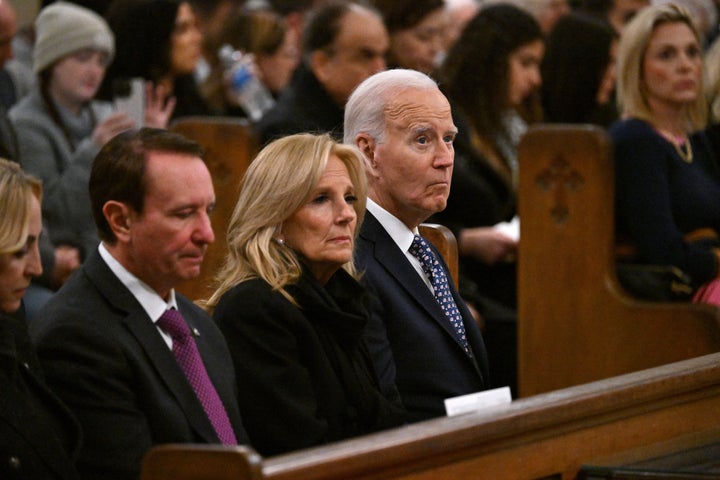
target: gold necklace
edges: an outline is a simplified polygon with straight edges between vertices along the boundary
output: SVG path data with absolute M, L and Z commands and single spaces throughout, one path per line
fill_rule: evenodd
M 691 144 L 687 134 L 683 134 L 680 136 L 672 134 L 664 129 L 656 128 L 657 132 L 669 142 L 673 145 L 679 157 L 686 163 L 692 163 L 693 159 L 693 153 Z
M 693 159 L 693 153 L 691 144 L 689 139 L 687 135 L 684 135 L 682 143 L 678 142 L 671 142 L 675 148 L 676 151 L 682 160 L 687 163 L 692 163 Z

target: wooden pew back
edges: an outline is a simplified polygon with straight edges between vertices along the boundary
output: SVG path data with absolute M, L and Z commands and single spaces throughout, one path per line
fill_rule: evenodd
M 251 479 L 295 480 L 386 479 L 420 480 L 482 478 L 497 480 L 573 479 L 583 464 L 606 464 L 649 458 L 718 441 L 720 437 L 720 353 L 514 401 L 510 404 L 451 418 L 440 418 L 350 440 L 260 460 L 260 474 L 255 469 L 243 476 L 236 476 L 234 480 Z M 142 480 L 169 480 L 173 477 L 161 473 L 169 469 L 195 468 L 209 452 L 245 457 L 244 463 L 256 464 L 257 458 L 245 451 L 219 446 L 174 445 L 155 448 L 145 459 Z M 176 477 L 184 480 L 224 479 L 229 477 Z
M 539 125 L 530 129 L 520 144 L 519 214 L 522 221 L 518 263 L 518 306 L 519 392 L 521 397 L 549 391 L 710 353 L 720 351 L 720 334 L 717 309 L 702 305 L 637 302 L 623 292 L 616 279 L 614 264 L 614 174 L 610 141 L 604 131 L 588 126 Z
M 215 235 L 215 242 L 208 247 L 200 276 L 181 285 L 176 289 L 192 300 L 207 298 L 212 292 L 211 284 L 213 275 L 222 264 L 227 250 L 226 234 L 231 216 L 238 198 L 240 182 L 246 170 L 258 151 L 258 142 L 248 122 L 243 119 L 224 117 L 184 117 L 172 124 L 169 129 L 181 134 L 199 143 L 206 151 L 206 163 L 212 176 L 216 199 L 216 206 L 210 217 Z

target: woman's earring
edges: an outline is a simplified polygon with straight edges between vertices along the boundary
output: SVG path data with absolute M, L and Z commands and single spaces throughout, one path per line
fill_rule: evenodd
M 280 245 L 284 245 L 285 243 L 284 239 L 280 238 L 275 238 L 276 242 Z

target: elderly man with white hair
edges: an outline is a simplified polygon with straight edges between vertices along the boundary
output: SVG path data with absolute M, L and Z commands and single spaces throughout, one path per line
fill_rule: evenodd
M 395 69 L 373 75 L 358 86 L 349 99 L 345 111 L 344 142 L 358 146 L 364 156 L 368 181 L 367 213 L 357 241 L 356 262 L 366 284 L 377 296 L 367 337 L 382 384 L 389 385 L 394 379 L 412 420 L 421 420 L 445 414 L 443 399 L 483 390 L 488 387 L 488 372 L 485 345 L 472 314 L 459 295 L 438 252 L 418 232 L 418 226 L 432 214 L 445 208 L 449 193 L 454 159 L 453 143 L 457 130 L 452 119 L 450 105 L 433 80 L 426 75 L 413 70 Z

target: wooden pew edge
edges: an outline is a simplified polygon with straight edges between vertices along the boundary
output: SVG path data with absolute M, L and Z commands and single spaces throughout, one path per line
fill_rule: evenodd
M 163 444 L 151 449 L 144 457 L 141 472 L 141 480 L 161 478 L 192 478 L 227 478 L 231 476 L 240 480 L 253 480 L 262 478 L 262 457 L 254 450 L 247 446 L 234 446 L 199 444 Z
M 284 472 L 292 471 L 294 478 L 323 478 L 323 467 L 330 462 L 340 465 L 342 472 L 334 471 L 334 478 L 366 475 L 374 471 L 411 471 L 422 460 L 431 461 L 432 457 L 460 458 L 500 449 L 520 433 L 540 438 L 548 438 L 568 430 L 589 427 L 629 415 L 631 411 L 648 412 L 665 407 L 668 403 L 689 402 L 703 397 L 720 396 L 720 354 L 713 354 L 668 365 L 522 399 L 505 406 L 490 408 L 482 412 L 450 418 L 440 418 L 326 446 L 313 448 L 265 459 L 263 463 L 263 478 L 282 479 Z

